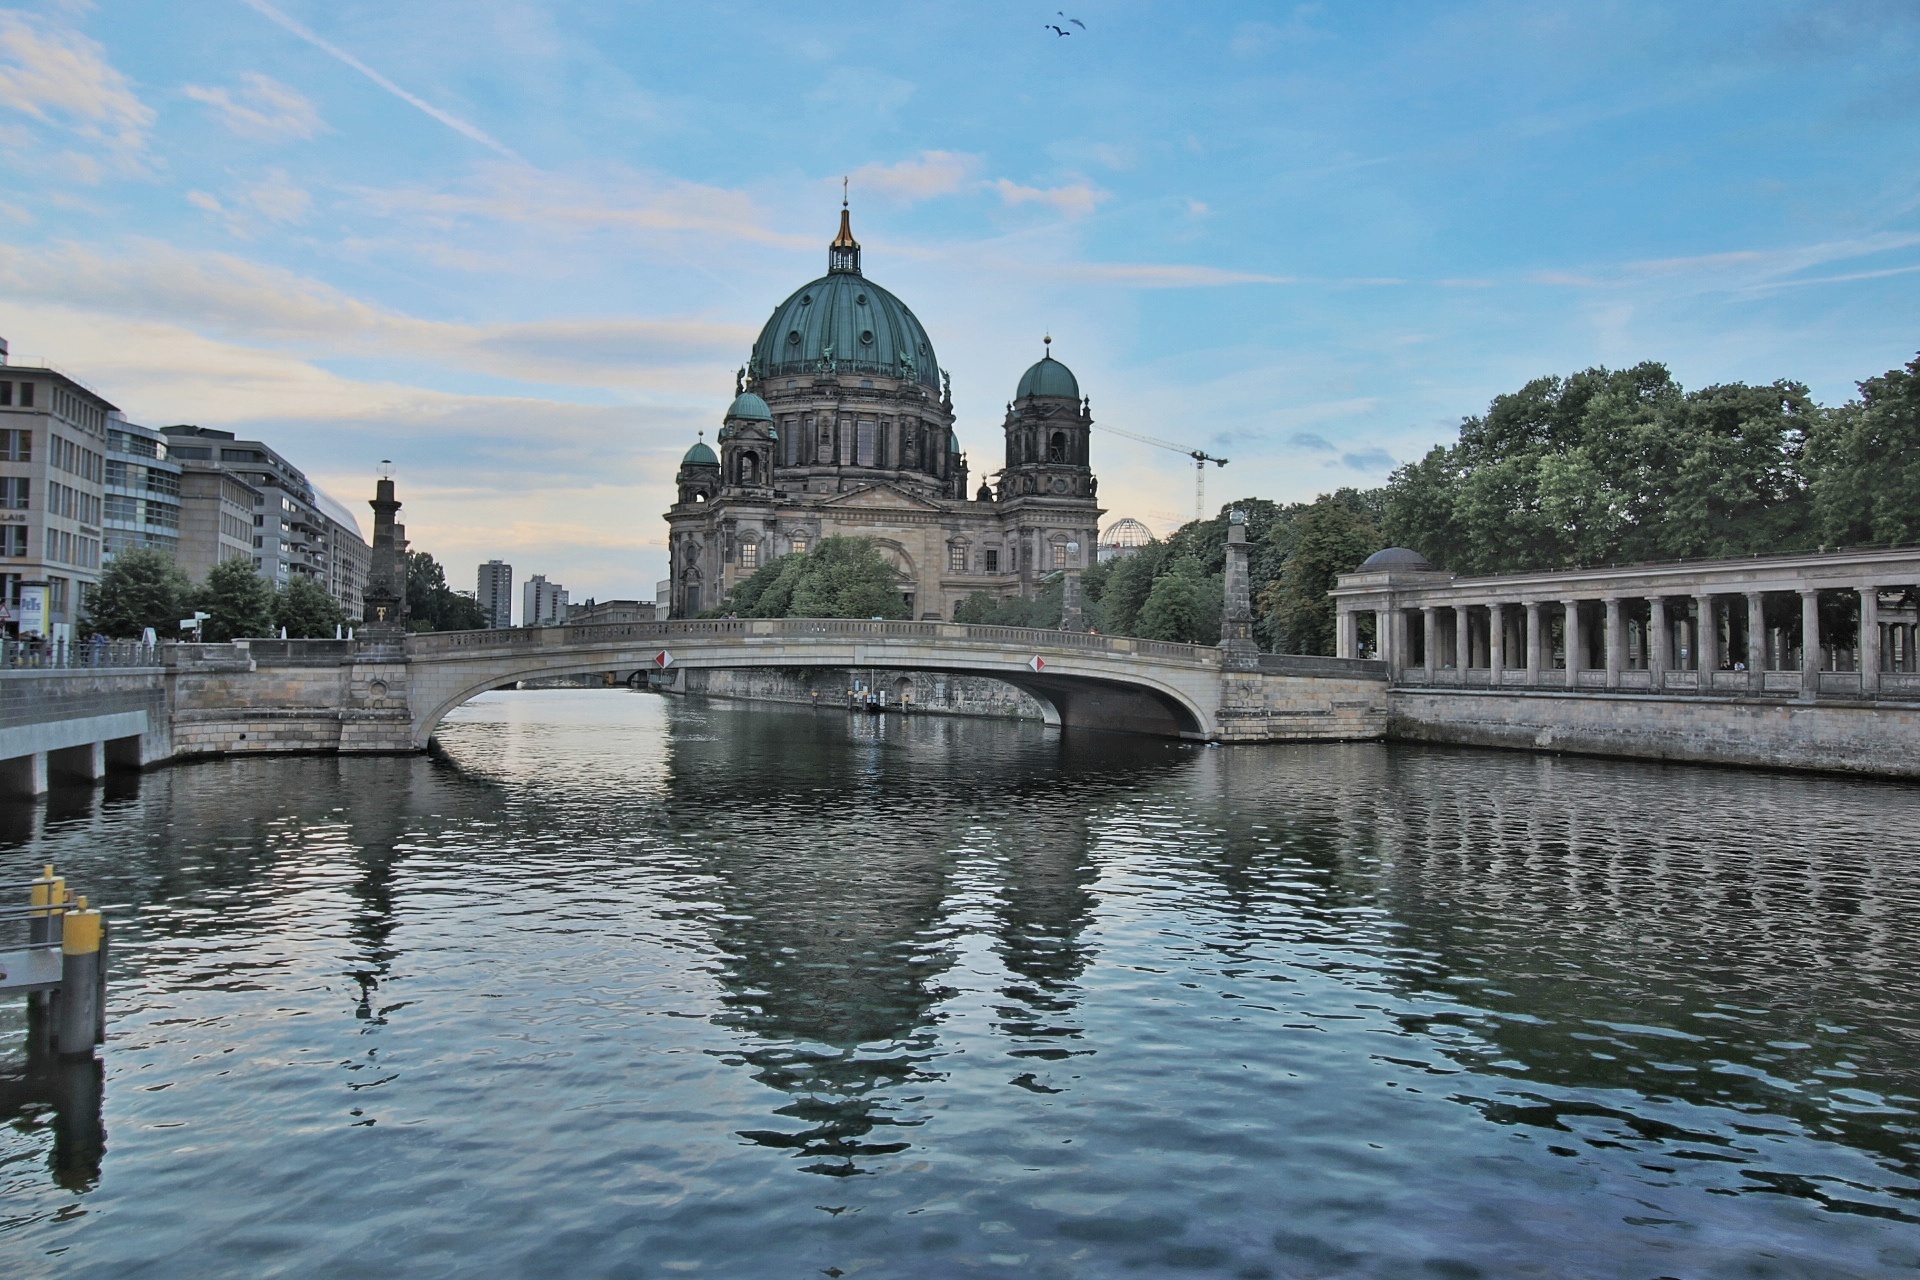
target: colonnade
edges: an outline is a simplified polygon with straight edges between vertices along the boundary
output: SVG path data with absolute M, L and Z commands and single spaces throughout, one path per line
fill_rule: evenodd
M 1490 600 L 1463 583 L 1407 593 L 1416 599 L 1367 610 L 1364 599 L 1340 600 L 1337 634 L 1339 656 L 1383 658 L 1397 680 L 1411 683 L 1656 690 L 1676 689 L 1879 693 L 1887 688 L 1920 696 L 1920 592 L 1910 585 L 1887 586 L 1876 581 L 1843 587 L 1798 585 L 1795 589 L 1697 590 L 1689 594 L 1566 596 Z

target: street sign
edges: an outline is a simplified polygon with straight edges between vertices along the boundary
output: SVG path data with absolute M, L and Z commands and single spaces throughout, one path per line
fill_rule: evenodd
M 657 667 L 664 669 L 672 665 L 675 660 L 673 655 L 668 651 L 663 650 L 654 656 L 653 661 Z
M 1046 665 L 1044 659 L 1037 655 L 1031 658 L 1027 664 L 1031 669 L 1037 673 L 1043 670 Z

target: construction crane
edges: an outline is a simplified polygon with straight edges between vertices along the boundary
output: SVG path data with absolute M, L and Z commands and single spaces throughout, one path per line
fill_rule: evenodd
M 1103 423 L 1094 423 L 1098 428 L 1107 432 L 1150 445 L 1183 454 L 1194 460 L 1196 465 L 1195 520 L 1205 520 L 1204 484 L 1205 466 L 1209 462 L 1223 468 L 1230 459 L 1212 456 L 1202 451 L 1117 428 Z

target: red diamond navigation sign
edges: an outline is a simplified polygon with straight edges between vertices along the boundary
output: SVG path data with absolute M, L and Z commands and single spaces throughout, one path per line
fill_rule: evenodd
M 657 667 L 664 669 L 672 665 L 675 660 L 673 655 L 668 651 L 663 650 L 654 656 L 653 661 Z
M 1036 655 L 1029 660 L 1027 665 L 1037 673 L 1043 670 L 1046 665 L 1044 659 Z

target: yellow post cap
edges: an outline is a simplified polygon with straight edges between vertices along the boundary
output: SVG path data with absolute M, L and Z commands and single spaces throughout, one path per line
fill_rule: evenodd
M 30 889 L 30 907 L 48 907 L 57 905 L 64 900 L 64 879 L 54 877 L 33 882 Z
M 100 912 L 83 910 L 67 913 L 62 932 L 62 953 L 69 955 L 95 954 L 101 950 L 102 918 Z

